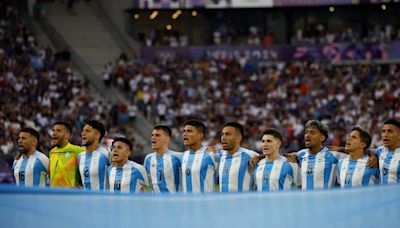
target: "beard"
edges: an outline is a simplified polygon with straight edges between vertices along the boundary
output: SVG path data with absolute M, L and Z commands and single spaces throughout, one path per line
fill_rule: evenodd
M 92 145 L 94 143 L 94 139 L 87 139 L 85 143 L 83 143 L 83 146 L 87 147 L 88 146 Z

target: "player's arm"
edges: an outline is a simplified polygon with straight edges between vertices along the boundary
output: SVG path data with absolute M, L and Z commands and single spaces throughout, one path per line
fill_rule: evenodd
M 367 154 L 369 158 L 368 157 L 367 166 L 370 168 L 374 168 L 379 169 L 379 162 L 378 155 L 376 151 L 377 150 L 372 149 L 368 149 L 367 151 L 366 149 L 366 154 Z
M 292 181 L 294 186 L 297 187 L 299 187 L 301 184 L 301 179 L 299 177 L 299 167 L 297 163 L 289 163 L 291 162 L 287 163 L 290 165 L 291 170 L 292 171 L 288 173 L 291 174 Z
M 292 152 L 290 153 L 283 153 L 282 155 L 287 158 L 287 162 L 291 163 L 295 163 L 298 164 L 297 152 Z
M 266 157 L 266 155 L 262 154 L 263 155 L 259 155 L 254 157 L 249 160 L 249 167 L 252 169 L 256 168 L 255 167 L 258 163 L 258 162 Z

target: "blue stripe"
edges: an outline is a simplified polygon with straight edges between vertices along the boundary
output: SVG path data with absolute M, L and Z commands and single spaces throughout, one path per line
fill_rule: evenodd
M 241 162 L 239 167 L 238 184 L 238 192 L 242 192 L 243 190 L 243 186 L 244 178 L 248 163 L 250 157 L 249 156 L 247 153 L 241 152 L 241 157 L 240 162 Z
M 104 190 L 105 186 L 105 179 L 106 171 L 107 167 L 109 164 L 108 158 L 103 153 L 99 152 L 98 171 L 99 176 L 99 180 L 100 190 Z
M 314 188 L 314 180 L 315 164 L 315 160 L 316 156 L 313 154 L 308 154 L 307 164 L 306 171 L 306 176 L 307 180 L 306 187 L 307 190 L 313 190 Z M 310 165 L 312 168 L 311 170 L 309 168 Z M 309 169 L 310 171 L 310 173 L 308 173 Z
M 130 190 L 131 192 L 135 192 L 136 188 L 137 180 L 141 180 L 144 181 L 144 178 L 142 174 L 138 168 L 134 167 L 131 168 L 130 179 Z
M 232 161 L 232 155 L 228 154 L 226 154 L 225 159 L 225 163 L 222 172 L 222 177 L 220 177 L 221 179 L 221 184 L 220 189 L 221 187 L 221 192 L 228 192 L 229 190 L 229 173 Z
M 374 169 L 367 167 L 366 167 L 363 174 L 362 179 L 362 186 L 368 186 L 369 184 L 369 182 L 371 178 L 374 174 Z
M 164 156 L 168 156 L 169 155 L 164 155 L 162 156 L 157 156 L 157 174 L 156 172 L 157 179 L 158 185 L 159 183 L 160 192 L 169 192 L 167 187 L 165 178 L 164 161 Z
M 328 152 L 326 152 L 325 157 L 324 178 L 324 189 L 330 188 L 329 187 L 329 180 L 331 176 L 331 172 L 333 168 L 333 164 L 337 164 L 338 161 L 337 160 L 332 153 Z
M 282 167 L 279 180 L 280 180 L 280 182 L 279 189 L 282 190 L 284 189 L 284 184 L 287 176 L 290 176 L 294 181 L 294 176 L 292 167 L 289 163 L 285 162 L 284 162 Z M 293 188 L 293 184 L 292 182 L 292 186 Z
M 266 162 L 265 165 L 263 173 L 263 176 L 261 177 L 263 181 L 262 182 L 263 187 L 262 185 L 263 192 L 264 191 L 270 191 L 270 178 L 273 165 L 273 162 Z M 268 175 L 268 179 L 265 178 L 265 175 Z
M 354 172 L 355 167 L 357 163 L 357 161 L 351 160 L 349 160 L 348 166 L 346 172 L 344 183 L 345 183 L 345 188 L 351 188 L 353 185 L 352 180 Z
M 186 178 L 186 187 L 187 192 L 192 192 L 192 167 L 195 154 L 194 152 L 190 152 L 188 158 L 186 169 L 187 170 L 184 170 Z
M 116 168 L 116 173 L 115 177 L 114 186 L 109 186 L 114 188 L 114 191 L 119 192 L 121 191 L 122 180 L 122 176 L 123 170 L 121 167 L 117 167 L 119 168 Z
M 33 185 L 35 186 L 39 186 L 40 184 L 40 180 L 41 174 L 42 172 L 46 172 L 46 168 L 45 167 L 39 158 L 35 158 L 33 174 Z
M 176 157 L 172 155 L 170 155 L 171 157 L 172 162 L 172 166 L 174 174 L 175 187 L 176 191 L 179 191 L 179 171 L 181 166 L 179 158 Z
M 83 175 L 84 177 L 84 185 L 85 189 L 91 190 L 90 177 L 90 166 L 92 155 L 92 153 L 89 153 L 85 152 L 86 154 L 84 165 Z
M 18 173 L 19 177 L 19 185 L 25 186 L 26 171 L 26 167 L 28 162 L 28 158 L 24 158 L 22 162 Z
M 383 180 L 383 184 L 388 184 L 389 172 L 390 171 L 389 168 L 390 163 L 393 157 L 393 152 L 388 152 L 385 158 L 384 163 L 382 169 Z
M 149 155 L 150 156 L 146 156 L 144 163 L 144 166 L 148 174 L 148 178 L 150 183 L 149 183 L 152 187 L 153 192 L 154 190 L 153 185 L 153 181 L 151 176 L 150 161 L 151 160 L 153 156 Z
M 202 163 L 200 169 L 200 191 L 203 192 L 204 192 L 204 183 L 207 173 L 207 172 L 209 165 L 213 164 L 212 160 L 209 154 L 208 153 L 204 153 L 202 159 Z

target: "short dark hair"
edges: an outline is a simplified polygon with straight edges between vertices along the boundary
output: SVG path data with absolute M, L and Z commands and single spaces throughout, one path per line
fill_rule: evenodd
M 54 123 L 53 126 L 57 125 L 61 125 L 65 127 L 70 134 L 72 133 L 72 128 L 71 124 L 70 124 L 67 122 L 62 121 L 58 121 Z
M 241 135 L 243 138 L 244 136 L 244 129 L 242 125 L 240 123 L 236 122 L 230 122 L 226 123 L 223 127 L 223 128 L 228 127 L 232 127 L 236 129 Z
M 266 129 L 262 134 L 262 136 L 267 135 L 271 135 L 276 138 L 280 140 L 282 143 L 283 141 L 283 137 L 282 135 L 277 129 L 269 128 L 270 129 Z
M 96 120 L 91 120 L 85 123 L 87 124 L 84 125 L 88 125 L 92 127 L 98 131 L 99 131 L 100 135 L 99 141 L 100 143 L 105 134 L 105 129 L 104 125 L 100 122 Z
M 153 128 L 153 130 L 161 130 L 165 132 L 171 139 L 172 135 L 172 131 L 170 127 L 166 125 L 158 124 L 159 125 L 155 125 Z
M 358 131 L 360 136 L 361 142 L 366 144 L 365 150 L 369 148 L 371 144 L 372 140 L 370 135 L 367 131 L 362 128 L 358 126 L 351 128 L 351 131 Z
M 122 142 L 128 145 L 130 150 L 131 152 L 133 148 L 133 147 L 131 142 L 126 138 L 122 137 L 117 137 L 116 139 L 115 137 L 113 144 L 118 141 Z
M 193 126 L 202 133 L 203 133 L 205 138 L 206 134 L 206 127 L 204 123 L 202 121 L 194 119 L 191 119 L 186 122 L 185 122 L 184 126 L 188 125 Z
M 317 120 L 310 120 L 305 124 L 305 128 L 314 128 L 318 130 L 321 134 L 325 136 L 325 141 L 328 137 L 328 134 L 329 130 L 327 126 L 321 122 Z
M 32 128 L 24 128 L 19 132 L 24 132 L 29 134 L 33 136 L 37 139 L 38 144 L 39 146 L 40 137 L 39 132 Z
M 400 122 L 398 120 L 391 118 L 393 119 L 389 119 L 384 122 L 384 125 L 389 124 L 396 126 L 400 131 Z

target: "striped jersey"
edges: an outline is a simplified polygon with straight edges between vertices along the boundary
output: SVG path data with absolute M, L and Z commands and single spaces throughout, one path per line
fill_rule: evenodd
M 215 187 L 216 177 L 216 168 L 217 166 L 211 154 L 205 152 L 206 147 L 202 147 L 196 151 L 186 151 L 182 154 L 181 158 L 182 164 L 181 168 L 182 176 L 182 191 L 186 193 L 189 192 L 197 193 L 200 192 L 213 192 Z
M 180 158 L 174 154 L 175 153 L 169 150 L 161 156 L 157 156 L 155 152 L 147 155 L 144 161 L 144 165 L 149 177 L 150 184 L 152 187 L 153 192 L 169 192 L 171 193 L 179 191 L 180 178 L 181 164 Z
M 80 184 L 80 177 L 78 165 L 78 154 L 86 150 L 84 148 L 68 143 L 66 146 L 61 148 L 55 147 L 50 151 L 49 156 L 50 163 L 49 167 L 50 175 L 50 187 L 60 187 L 69 188 L 78 187 Z
M 46 186 L 46 182 L 48 175 L 48 171 L 49 161 L 48 157 L 39 151 L 36 151 L 28 157 L 23 154 L 18 160 L 13 161 L 13 170 L 16 183 L 17 186 L 37 186 L 44 187 Z
M 83 152 L 78 155 L 79 170 L 84 189 L 91 190 L 103 190 L 108 187 L 107 184 L 107 178 L 106 174 L 107 168 L 110 165 L 109 160 L 109 152 L 103 147 L 99 146 L 97 149 L 92 152 Z
M 297 152 L 297 158 L 299 166 L 300 166 L 299 177 L 301 180 L 302 190 L 322 189 L 333 188 L 336 180 L 336 171 L 338 160 L 333 153 L 329 151 L 326 147 L 323 147 L 321 151 L 316 154 L 310 153 L 308 149 L 304 149 Z
M 135 192 L 143 192 L 145 186 L 149 186 L 147 172 L 143 166 L 137 163 L 128 160 L 122 167 L 115 167 L 109 166 L 107 174 L 111 192 L 122 192 L 126 193 Z
M 382 184 L 390 184 L 399 183 L 400 181 L 400 148 L 398 148 L 393 151 L 390 150 L 386 147 L 382 146 L 378 148 L 377 148 L 376 152 L 379 158 L 380 178 Z
M 290 163 L 286 161 L 286 157 L 280 155 L 276 160 L 270 161 L 263 159 L 255 166 L 253 178 L 254 180 L 254 186 L 258 192 L 265 191 L 288 190 L 293 189 L 297 185 L 298 175 L 298 165 L 294 163 Z
M 367 164 L 369 157 L 365 155 L 361 158 L 356 160 L 350 160 L 349 157 L 338 161 L 338 182 L 341 188 L 347 188 L 365 186 L 377 184 L 379 177 L 379 173 L 378 169 L 368 167 Z
M 259 154 L 255 152 L 241 147 L 234 154 L 230 154 L 226 151 L 222 150 L 220 153 L 219 174 L 219 184 L 221 192 L 237 192 L 250 191 L 252 185 L 251 180 L 251 174 L 248 165 L 250 159 L 258 155 Z

